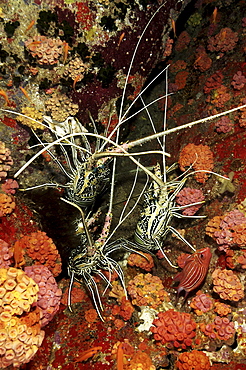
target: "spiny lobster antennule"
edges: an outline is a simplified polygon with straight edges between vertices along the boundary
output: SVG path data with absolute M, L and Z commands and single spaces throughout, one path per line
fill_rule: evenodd
M 208 270 L 209 266 L 210 260 L 212 256 L 210 249 L 207 247 L 197 251 L 191 255 L 188 255 L 184 262 L 184 266 L 183 270 L 172 279 L 179 282 L 177 289 L 177 295 L 176 302 L 177 304 L 181 291 L 184 290 L 185 292 L 185 300 L 190 292 L 198 287 L 204 280 Z

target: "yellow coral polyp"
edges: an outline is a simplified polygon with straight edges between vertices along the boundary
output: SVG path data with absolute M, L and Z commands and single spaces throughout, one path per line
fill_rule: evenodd
M 0 193 L 0 217 L 3 217 L 11 213 L 15 208 L 15 202 L 12 197 L 7 195 L 7 194 Z
M 18 114 L 17 120 L 23 124 L 35 130 L 38 129 L 42 129 L 43 131 L 45 127 L 46 126 L 42 125 L 43 118 L 43 114 L 40 111 L 33 107 L 24 107 L 21 109 L 21 113 L 28 117 L 19 116 Z
M 7 290 L 3 287 L 0 287 L 0 299 L 5 295 L 6 291 Z
M 16 292 L 22 293 L 24 290 L 25 292 L 26 286 L 24 283 L 20 282 L 19 285 L 18 283 L 15 289 Z
M 6 340 L 7 336 L 7 334 L 5 330 L 0 330 L 0 342 L 4 342 Z
M 0 273 L 2 277 L 2 270 L 4 270 L 5 275 L 4 279 L 6 279 L 7 274 L 9 277 L 13 277 L 15 278 L 18 274 L 18 272 L 19 270 L 15 268 L 11 267 L 8 270 L 4 269 L 0 269 Z
M 16 286 L 17 284 L 15 280 L 13 279 L 8 279 L 4 284 L 4 288 L 7 290 L 13 290 Z
M 18 333 L 16 329 L 17 328 L 11 328 L 8 332 L 8 334 L 9 338 L 13 339 L 17 337 Z
M 0 320 L 4 322 L 6 322 L 10 321 L 12 317 L 10 313 L 5 311 L 3 311 L 0 315 Z

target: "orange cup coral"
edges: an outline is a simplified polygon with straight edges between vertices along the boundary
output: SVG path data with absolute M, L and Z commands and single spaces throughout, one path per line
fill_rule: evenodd
M 138 350 L 133 356 L 127 368 L 127 370 L 154 370 L 156 369 L 147 353 L 143 352 Z
M 18 254 L 19 264 L 25 264 L 28 257 L 32 259 L 37 264 L 41 264 L 47 267 L 51 271 L 54 276 L 58 276 L 61 271 L 61 258 L 52 239 L 47 236 L 45 232 L 38 231 L 25 236 L 15 242 L 14 247 L 14 257 L 17 264 L 16 257 Z M 20 260 L 24 259 L 24 263 Z
M 147 274 L 139 274 L 134 277 L 134 279 L 129 281 L 127 289 L 129 294 L 132 299 L 132 304 L 139 306 L 148 306 L 155 309 L 166 299 L 168 299 L 168 295 L 164 288 L 164 287 L 160 278 L 149 273 Z
M 188 144 L 181 150 L 178 161 L 181 171 L 185 171 L 185 167 L 191 166 L 197 171 L 201 170 L 212 171 L 214 166 L 213 153 L 207 145 L 196 145 L 192 143 Z M 208 179 L 209 174 L 205 172 L 197 172 L 195 175 L 197 182 L 204 183 Z
M 201 351 L 194 350 L 190 352 L 185 352 L 180 354 L 178 360 L 176 364 L 177 369 L 182 370 L 188 370 L 186 369 L 193 370 L 208 370 L 211 368 L 210 364 L 209 359 L 205 353 Z
M 232 272 L 234 271 L 224 269 L 224 270 L 219 269 L 215 269 L 212 275 L 214 287 L 213 288 L 214 291 L 219 294 L 220 298 L 227 300 L 234 301 L 238 301 L 244 297 L 244 288 L 237 275 Z
M 42 343 L 44 337 L 44 333 L 41 329 L 41 310 L 37 307 L 32 307 L 33 303 L 37 302 L 38 285 L 21 270 L 11 267 L 6 269 L 0 269 L 0 355 L 0 368 L 4 368 L 11 365 L 18 367 L 23 364 L 29 362 L 36 352 Z
M 139 267 L 144 270 L 147 271 L 151 271 L 154 266 L 154 262 L 152 257 L 150 254 L 141 252 L 141 255 L 137 253 L 131 253 L 127 261 L 130 266 L 134 266 Z
M 154 339 L 161 342 L 164 345 L 169 348 L 184 349 L 192 345 L 192 340 L 196 335 L 195 331 L 197 326 L 196 322 L 192 319 L 190 314 L 182 312 L 175 311 L 172 309 L 170 309 L 165 312 L 161 312 L 158 314 L 158 318 L 153 321 L 153 325 L 150 329 L 154 335 Z
M 12 197 L 6 194 L 0 193 L 0 217 L 3 217 L 11 213 L 15 208 L 15 202 Z
M 220 316 L 224 316 L 228 315 L 232 311 L 230 306 L 221 302 L 215 302 L 214 307 L 215 305 L 214 311 Z

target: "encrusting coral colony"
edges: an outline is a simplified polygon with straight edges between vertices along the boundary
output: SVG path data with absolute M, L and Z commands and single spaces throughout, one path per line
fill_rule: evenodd
M 135 116 L 123 123 L 118 142 L 124 144 L 151 134 L 150 115 L 158 131 L 162 131 L 163 113 L 167 119 L 167 130 L 246 104 L 246 16 L 246 2 L 231 0 L 146 1 L 109 0 L 29 0 L 9 0 L 0 2 L 0 109 L 0 143 L 0 369 L 125 370 L 241 370 L 246 369 L 246 313 L 245 281 L 246 259 L 246 176 L 245 147 L 246 107 L 166 136 L 164 150 L 170 154 L 163 166 L 167 169 L 169 200 L 154 180 L 144 195 L 147 207 L 143 209 L 138 197 L 143 188 L 143 174 L 136 174 L 136 185 L 129 203 L 125 200 L 131 189 L 136 169 L 127 157 L 121 158 L 120 148 L 117 159 L 112 225 L 121 224 L 109 242 L 131 243 L 119 250 L 118 244 L 100 249 L 107 237 L 112 215 L 109 211 L 103 228 L 103 216 L 108 204 L 109 185 L 106 184 L 113 160 L 100 156 L 101 163 L 91 156 L 104 142 L 94 138 L 99 134 L 113 140 L 118 140 L 118 133 L 112 132 L 129 107 L 128 116 Z M 78 210 L 87 208 L 78 202 L 73 208 L 62 200 L 74 202 L 77 188 L 93 184 L 99 172 L 103 183 L 86 216 L 88 231 L 95 243 L 84 242 L 85 226 L 78 223 Z M 141 151 L 151 150 L 151 154 L 140 158 L 141 165 L 160 179 L 158 163 L 161 141 L 142 145 Z M 145 85 L 168 65 L 167 73 L 160 76 L 148 93 L 135 102 Z M 96 248 L 100 251 L 99 263 L 80 276 L 76 268 L 81 269 L 93 259 Z M 41 148 L 43 152 L 15 179 L 14 174 Z M 125 205 L 133 210 L 123 224 L 121 211 Z M 141 235 L 137 234 L 136 227 L 140 215 L 145 221 Z M 46 150 L 45 146 L 53 141 L 57 144 Z M 88 166 L 82 168 L 82 160 L 88 160 Z M 76 136 L 81 130 L 89 136 Z M 72 167 L 81 165 L 79 173 Z M 167 214 L 163 225 L 162 212 Z M 66 197 L 70 190 L 74 197 Z M 104 182 L 102 170 L 107 174 Z M 84 148 L 79 150 L 82 140 Z

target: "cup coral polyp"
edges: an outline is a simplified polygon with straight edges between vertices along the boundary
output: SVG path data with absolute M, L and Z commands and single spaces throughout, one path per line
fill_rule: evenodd
M 200 327 L 204 334 L 213 339 L 223 340 L 226 341 L 234 337 L 235 331 L 234 323 L 231 321 L 226 317 L 224 317 L 216 316 L 213 321 L 214 322 L 206 324 L 201 322 Z
M 177 194 L 176 199 L 176 203 L 181 206 L 188 205 L 194 203 L 203 202 L 205 198 L 202 191 L 199 189 L 194 189 L 189 187 L 185 187 Z M 182 210 L 182 214 L 191 216 L 195 214 L 199 209 L 202 205 L 202 203 L 196 205 L 190 206 Z
M 29 362 L 37 351 L 42 342 L 44 337 L 44 333 L 41 329 L 40 320 L 42 313 L 38 307 L 32 307 L 37 301 L 38 286 L 34 281 L 25 274 L 22 270 L 11 267 L 6 269 L 0 268 L 0 368 L 4 368 L 11 365 L 18 367 L 23 364 Z
M 198 171 L 195 175 L 196 180 L 201 183 L 205 183 L 209 175 L 208 173 L 204 172 L 198 172 L 201 170 L 212 171 L 214 166 L 213 153 L 207 145 L 196 145 L 191 143 L 188 144 L 181 150 L 178 161 L 181 171 L 185 171 L 185 167 L 191 166 L 197 171 Z
M 129 281 L 127 289 L 129 294 L 132 299 L 132 304 L 139 306 L 148 306 L 154 309 L 158 307 L 165 299 L 168 299 L 168 295 L 164 288 L 164 287 L 160 278 L 149 273 L 147 274 L 140 274 L 136 275 L 133 279 Z
M 180 354 L 178 360 L 176 364 L 177 369 L 182 370 L 207 370 L 211 368 L 209 359 L 205 353 L 201 351 L 194 350 L 190 352 L 185 352 Z
M 120 305 L 121 306 L 116 305 L 113 307 L 112 312 L 113 315 L 120 315 L 123 319 L 124 321 L 128 321 L 131 317 L 134 311 L 134 308 L 129 300 L 127 300 L 125 296 L 121 298 Z
M 196 296 L 192 298 L 192 300 L 190 304 L 190 307 L 192 307 L 197 315 L 201 315 L 209 311 L 213 308 L 213 299 L 208 295 L 199 291 L 196 294 Z
M 12 159 L 10 150 L 7 147 L 6 149 L 5 143 L 0 141 L 0 180 L 6 177 L 9 170 L 13 163 L 13 159 Z
M 41 325 L 42 327 L 46 325 L 51 321 L 58 310 L 59 309 L 62 292 L 58 287 L 57 283 L 52 274 L 46 266 L 40 265 L 34 265 L 32 266 L 25 267 L 25 273 L 34 280 L 37 284 L 39 288 L 37 306 L 42 310 L 42 314 Z
M 10 266 L 13 261 L 12 262 L 13 255 L 13 251 L 9 244 L 4 241 L 5 240 L 0 239 L 0 268 L 6 268 L 10 267 Z
M 13 197 L 3 193 L 0 193 L 0 217 L 3 217 L 11 213 L 15 208 L 15 202 L 13 198 Z
M 77 104 L 72 101 L 69 97 L 64 94 L 55 93 L 46 101 L 45 105 L 46 111 L 51 115 L 52 119 L 56 121 L 61 122 L 65 121 L 69 116 L 74 116 L 79 110 L 79 108 Z
M 56 39 L 48 38 L 44 36 L 37 35 L 32 38 L 28 39 L 25 43 L 25 45 L 26 49 L 30 52 L 32 56 L 38 60 L 39 64 L 44 65 L 53 65 L 57 63 L 60 56 L 62 55 L 63 51 L 63 43 L 60 39 Z
M 184 349 L 192 345 L 192 339 L 195 337 L 196 333 L 195 331 L 197 326 L 196 322 L 192 319 L 190 314 L 169 309 L 165 312 L 158 313 L 158 318 L 153 321 L 153 325 L 150 329 L 154 335 L 154 339 L 161 342 L 164 345 L 169 348 Z
M 152 257 L 150 254 L 141 252 L 141 255 L 137 253 L 131 253 L 127 261 L 130 266 L 134 266 L 139 267 L 144 270 L 147 271 L 151 271 L 154 266 L 154 262 Z
M 30 258 L 38 264 L 42 264 L 48 267 L 54 276 L 58 276 L 61 271 L 61 258 L 52 239 L 47 236 L 45 232 L 37 231 L 23 237 L 14 243 L 14 255 L 19 255 L 19 260 L 24 259 L 24 263 L 21 262 L 21 264 L 26 264 L 25 260 L 28 256 Z
M 222 52 L 226 52 L 234 49 L 238 41 L 238 34 L 237 32 L 233 32 L 229 27 L 224 27 L 226 28 L 222 28 L 218 34 L 209 38 L 208 46 L 208 50 L 212 51 Z
M 216 216 L 210 220 L 206 228 L 206 233 L 216 240 L 217 244 L 219 245 L 218 249 L 225 251 L 231 246 L 236 246 L 241 248 L 246 245 L 246 218 L 243 212 L 235 209 L 222 216 Z
M 19 186 L 16 180 L 10 179 L 5 179 L 3 183 L 1 185 L 1 189 L 4 193 L 9 194 L 13 194 L 11 195 L 15 194 L 17 188 L 18 190 Z
M 232 311 L 230 306 L 221 302 L 215 302 L 214 307 L 215 305 L 214 311 L 220 316 L 227 316 Z
M 21 116 L 17 116 L 17 120 L 23 124 L 35 130 L 38 129 L 44 130 L 45 126 L 40 123 L 38 123 L 38 121 L 41 122 L 43 121 L 43 116 L 42 112 L 33 107 L 22 107 L 21 112 L 26 117 Z M 27 118 L 30 117 L 31 119 Z
M 219 269 L 215 269 L 212 275 L 214 287 L 213 288 L 214 291 L 219 294 L 220 298 L 227 300 L 234 301 L 238 301 L 244 297 L 244 288 L 237 275 L 232 272 L 234 271 L 223 269 L 224 270 Z
M 147 353 L 143 352 L 138 350 L 133 356 L 127 368 L 129 370 L 155 370 L 156 368 L 153 364 L 150 357 L 149 357 Z

